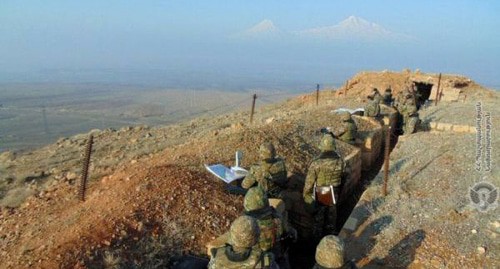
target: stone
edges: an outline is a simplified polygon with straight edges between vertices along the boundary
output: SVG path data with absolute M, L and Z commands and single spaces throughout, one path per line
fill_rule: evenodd
M 436 129 L 442 131 L 451 131 L 452 129 L 453 124 L 452 126 L 452 124 L 444 123 L 438 123 Z
M 430 122 L 429 125 L 431 129 L 435 130 L 437 127 L 437 122 Z
M 482 255 L 483 254 L 485 254 L 486 250 L 484 247 L 481 246 L 477 248 L 477 252 Z
M 383 120 L 384 125 L 389 125 L 390 123 L 390 118 L 386 116 L 385 117 L 384 115 Z
M 453 131 L 459 133 L 468 133 L 470 128 L 468 125 L 454 125 L 453 127 Z
M 70 180 L 74 180 L 78 178 L 78 175 L 76 173 L 72 172 L 68 172 L 66 175 L 66 179 Z

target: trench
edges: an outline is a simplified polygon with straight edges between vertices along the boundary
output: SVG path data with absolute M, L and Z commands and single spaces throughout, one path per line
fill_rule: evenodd
M 294 174 L 290 180 L 302 182 L 302 185 L 297 186 L 299 191 L 295 190 L 290 192 L 295 194 L 292 207 L 288 208 L 291 201 L 284 197 L 286 207 L 287 205 L 288 221 L 299 233 L 299 239 L 288 246 L 288 255 L 290 268 L 313 268 L 315 261 L 315 255 L 316 247 L 319 242 L 314 240 L 310 231 L 311 215 L 307 216 L 305 222 L 303 222 L 304 212 L 304 205 L 301 192 L 305 179 L 305 175 L 301 174 L 300 175 Z M 343 191 L 339 199 L 336 222 L 337 230 L 335 234 L 337 235 L 349 217 L 367 187 L 382 169 L 384 161 L 385 133 L 379 126 L 383 126 L 382 119 L 378 119 L 374 128 L 367 133 L 379 133 L 380 142 L 372 147 L 378 149 L 378 154 L 373 153 L 374 157 L 365 168 L 361 169 L 363 158 L 361 148 L 355 145 L 354 153 L 359 154 L 353 159 L 358 158 L 358 161 L 354 161 L 350 164 L 354 166 L 359 166 L 361 173 L 347 193 Z M 392 127 L 390 137 L 390 151 L 394 148 L 398 141 L 398 134 L 396 126 L 397 117 L 390 113 L 387 116 Z M 237 195 L 244 195 L 245 191 L 238 186 L 233 186 L 229 184 L 225 186 L 227 192 Z M 185 268 L 183 267 L 173 267 L 176 268 Z M 298 209 L 303 212 L 297 212 Z
M 338 205 L 337 214 L 337 220 L 336 224 L 337 228 L 336 236 L 338 234 L 346 222 L 367 187 L 383 168 L 384 160 L 384 153 L 385 143 L 381 145 L 381 149 L 376 159 L 368 170 L 362 171 L 361 174 L 360 180 L 350 192 L 345 195 L 345 197 L 341 197 Z M 313 268 L 315 261 L 315 253 L 318 242 L 309 238 L 303 238 L 289 248 L 289 257 L 291 268 L 295 268 L 299 269 L 304 268 Z M 390 147 L 389 147 L 392 152 L 398 141 L 398 134 L 395 129 L 391 132 Z M 384 136 L 382 140 L 386 140 Z

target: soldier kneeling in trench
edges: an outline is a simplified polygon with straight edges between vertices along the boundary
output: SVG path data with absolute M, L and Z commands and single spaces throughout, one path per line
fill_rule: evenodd
M 303 191 L 303 198 L 306 204 L 306 208 L 313 214 L 314 221 L 313 228 L 313 238 L 317 243 L 323 236 L 336 233 L 337 203 L 339 196 L 345 165 L 343 159 L 337 154 L 334 139 L 332 134 L 325 134 L 322 138 L 319 147 L 321 153 L 310 165 L 308 171 Z
M 211 250 L 212 257 L 208 265 L 208 269 L 245 269 L 249 268 L 262 269 L 279 269 L 279 267 L 275 261 L 273 253 L 267 252 L 263 252 L 258 245 L 257 246 L 260 233 L 259 227 L 256 220 L 249 216 L 240 216 L 231 224 L 229 239 L 226 245 L 220 248 L 215 248 Z
M 265 191 L 269 198 L 275 198 L 282 199 L 282 191 L 286 188 L 288 180 L 287 177 L 287 172 L 284 160 L 276 156 L 275 148 L 273 144 L 269 142 L 266 142 L 261 145 L 259 149 L 260 159 L 259 163 L 251 166 L 248 174 L 241 183 L 242 188 L 248 189 L 256 185 L 260 186 Z
M 354 262 L 350 261 L 344 262 L 344 244 L 342 240 L 338 237 L 333 235 L 329 235 L 322 238 L 316 249 L 315 259 L 316 263 L 312 269 L 358 269 Z
M 297 240 L 297 233 L 295 229 L 289 226 L 279 213 L 271 206 L 269 204 L 269 200 L 265 192 L 259 187 L 251 187 L 248 191 L 244 199 L 244 214 L 252 217 L 256 219 L 260 230 L 259 245 L 262 251 L 267 252 L 273 252 L 277 262 L 281 269 L 285 269 L 290 268 L 288 257 L 288 245 Z

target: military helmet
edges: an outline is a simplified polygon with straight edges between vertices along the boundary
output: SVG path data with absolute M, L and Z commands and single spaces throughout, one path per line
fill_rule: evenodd
M 258 187 L 253 187 L 248 190 L 244 198 L 244 208 L 246 212 L 260 209 L 265 208 L 269 206 L 269 202 L 268 197 L 264 190 L 261 187 L 257 186 Z
M 345 122 L 348 121 L 349 121 L 353 118 L 351 118 L 351 114 L 349 112 L 345 112 L 341 114 L 341 120 Z
M 270 142 L 266 142 L 262 144 L 261 145 L 259 149 L 260 157 L 263 160 L 270 159 L 274 159 L 275 157 L 275 149 L 274 145 Z
M 256 221 L 253 217 L 247 216 L 240 216 L 231 224 L 230 231 L 229 241 L 228 243 L 235 247 L 244 248 L 250 248 L 256 244 L 260 234 L 260 230 Z
M 341 268 L 344 264 L 344 259 L 343 255 L 344 251 L 344 245 L 342 241 L 339 237 L 332 235 L 328 235 L 323 237 L 318 245 L 316 249 L 315 259 L 317 263 L 323 267 L 330 268 Z
M 330 134 L 324 134 L 322 138 L 320 143 L 319 148 L 322 152 L 333 151 L 337 150 L 336 149 L 336 147 L 334 139 L 332 135 Z

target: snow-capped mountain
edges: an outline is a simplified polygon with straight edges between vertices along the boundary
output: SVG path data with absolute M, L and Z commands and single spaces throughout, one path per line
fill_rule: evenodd
M 238 37 L 248 39 L 248 38 L 253 39 L 268 39 L 281 38 L 287 34 L 276 26 L 270 19 L 265 19 L 260 22 L 256 24 L 236 35 Z
M 330 39 L 342 39 L 373 40 L 396 39 L 406 39 L 410 37 L 392 32 L 377 24 L 355 16 L 351 16 L 335 25 L 319 27 L 298 31 L 294 33 L 302 37 L 310 37 Z

